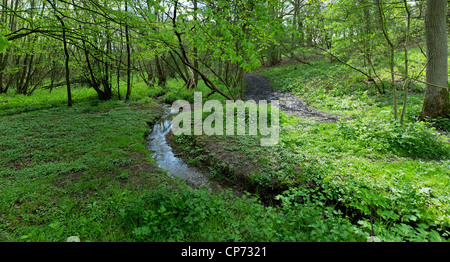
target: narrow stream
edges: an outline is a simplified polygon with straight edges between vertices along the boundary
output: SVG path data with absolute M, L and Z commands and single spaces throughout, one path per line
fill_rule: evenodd
M 189 185 L 195 188 L 208 188 L 211 190 L 221 190 L 224 188 L 216 182 L 210 180 L 207 174 L 197 169 L 186 164 L 182 159 L 177 157 L 173 152 L 171 146 L 167 143 L 166 136 L 171 130 L 172 125 L 172 121 L 179 112 L 174 112 L 168 107 L 165 114 L 161 118 L 153 127 L 147 138 L 147 142 L 148 148 L 153 154 L 154 159 L 159 167 L 167 171 L 169 175 L 179 178 L 184 181 Z

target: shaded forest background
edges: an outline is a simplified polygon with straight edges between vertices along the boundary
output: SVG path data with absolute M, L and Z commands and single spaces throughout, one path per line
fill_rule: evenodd
M 328 56 L 331 62 L 344 63 L 365 77 L 369 85 L 383 95 L 387 90 L 408 89 L 411 82 L 424 81 L 425 67 L 410 67 L 407 50 L 418 47 L 425 57 L 425 27 L 426 1 L 394 1 L 372 0 L 330 1 L 309 0 L 281 1 L 130 1 L 80 1 L 56 0 L 36 1 L 4 0 L 1 4 L 1 33 L 9 40 L 8 49 L 0 54 L 0 93 L 6 93 L 9 89 L 18 94 L 30 95 L 37 89 L 52 89 L 66 84 L 68 92 L 68 104 L 71 105 L 71 86 L 82 84 L 94 88 L 100 100 L 127 99 L 132 95 L 132 80 L 138 78 L 143 81 L 151 88 L 155 86 L 163 87 L 169 78 L 181 78 L 186 88 L 193 91 L 201 80 L 212 93 L 217 93 L 228 99 L 242 98 L 243 90 L 243 75 L 263 66 L 273 66 L 288 58 L 307 64 L 313 54 Z M 389 69 L 390 75 L 381 74 L 380 68 Z M 126 79 L 126 84 L 120 86 L 120 78 Z M 394 53 L 404 53 L 403 57 L 394 57 Z M 395 117 L 405 115 L 394 110 Z M 120 89 L 127 91 L 121 96 Z M 395 59 L 404 60 L 400 64 Z M 392 89 L 397 83 L 401 86 Z

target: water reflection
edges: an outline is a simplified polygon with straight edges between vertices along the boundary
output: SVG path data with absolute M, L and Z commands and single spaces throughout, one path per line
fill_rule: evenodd
M 153 156 L 158 166 L 167 171 L 171 175 L 179 178 L 185 181 L 189 185 L 196 188 L 202 188 L 208 185 L 214 187 L 219 187 L 209 181 L 208 176 L 197 169 L 189 166 L 181 159 L 175 156 L 170 145 L 167 142 L 166 135 L 170 132 L 173 118 L 179 113 L 167 109 L 168 113 L 161 118 L 154 126 L 152 131 L 148 137 L 148 148 L 153 152 Z

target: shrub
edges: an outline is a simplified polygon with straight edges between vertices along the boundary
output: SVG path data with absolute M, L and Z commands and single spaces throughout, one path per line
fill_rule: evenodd
M 447 118 L 439 117 L 435 119 L 428 119 L 430 118 L 425 119 L 429 126 L 434 127 L 441 130 L 445 131 L 450 132 L 450 116 L 449 114 Z
M 182 85 L 180 81 L 177 81 L 174 80 L 167 82 L 166 87 L 165 87 L 167 91 L 165 95 L 164 96 L 164 102 L 169 103 L 169 104 L 174 102 L 178 100 L 186 100 L 192 103 L 194 102 L 193 98 L 194 98 L 193 94 L 194 93 L 189 91 L 186 87 Z
M 324 208 L 312 202 L 301 204 L 285 201 L 289 196 L 280 197 L 285 202 L 280 209 L 262 206 L 255 198 L 250 198 L 246 195 L 239 199 L 232 197 L 231 192 L 227 191 L 218 197 L 214 196 L 203 190 L 192 190 L 185 187 L 179 188 L 175 191 L 163 186 L 159 189 L 148 193 L 121 206 L 118 210 L 125 228 L 131 231 L 136 241 L 231 241 L 235 242 L 304 241 L 364 241 L 368 234 L 352 224 L 331 208 Z

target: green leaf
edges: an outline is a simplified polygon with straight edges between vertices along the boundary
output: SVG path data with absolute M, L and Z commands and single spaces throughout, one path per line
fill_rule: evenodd
M 10 45 L 6 37 L 0 34 L 0 52 L 1 52 Z

